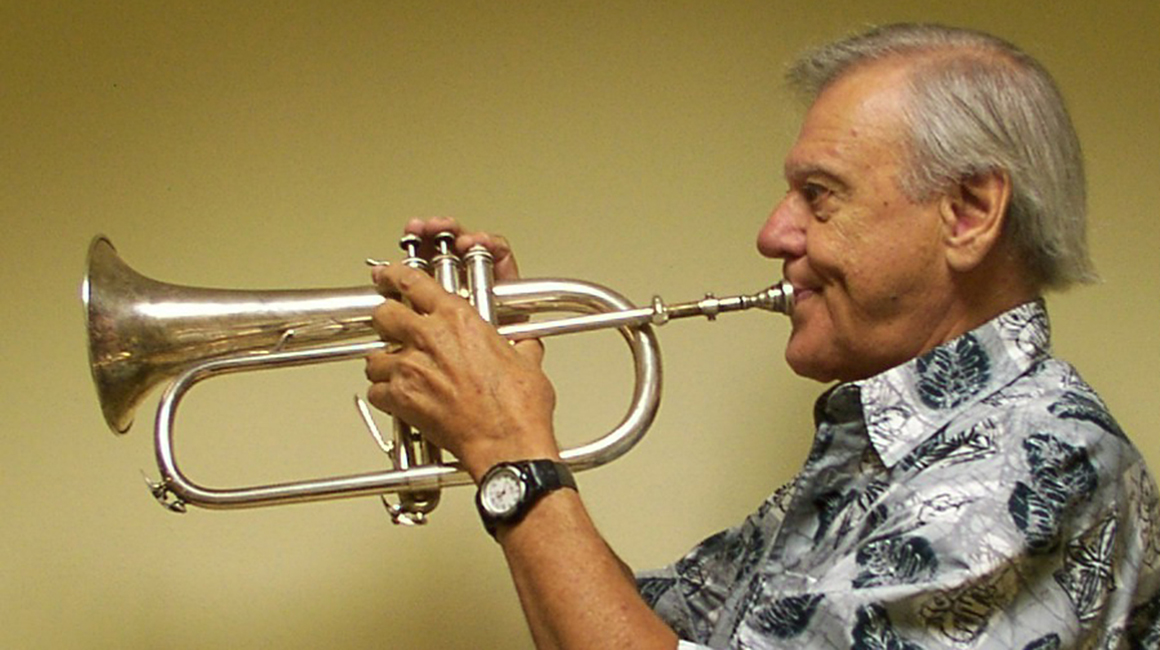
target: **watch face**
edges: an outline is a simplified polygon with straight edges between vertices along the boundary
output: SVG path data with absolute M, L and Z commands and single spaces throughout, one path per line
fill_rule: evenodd
M 489 477 L 482 487 L 480 494 L 480 503 L 491 515 L 501 517 L 515 511 L 523 496 L 525 488 L 524 483 L 518 470 L 510 467 L 501 467 Z

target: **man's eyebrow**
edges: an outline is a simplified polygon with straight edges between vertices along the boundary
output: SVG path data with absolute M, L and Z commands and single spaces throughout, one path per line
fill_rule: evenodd
M 825 179 L 844 188 L 848 187 L 848 183 L 842 175 L 830 167 L 813 163 L 801 164 L 787 163 L 784 168 L 784 177 L 791 185 L 802 182 L 811 177 Z

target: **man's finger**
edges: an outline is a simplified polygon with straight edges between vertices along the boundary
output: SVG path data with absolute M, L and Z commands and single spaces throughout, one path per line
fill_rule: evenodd
M 376 266 L 372 272 L 373 279 L 380 294 L 389 297 L 397 296 L 407 300 L 416 311 L 422 314 L 432 313 L 442 301 L 462 299 L 448 293 L 432 276 L 421 270 L 402 265 Z
M 537 339 L 526 339 L 514 342 L 513 346 L 517 353 L 527 360 L 533 361 L 536 365 L 541 365 L 545 354 L 545 347 L 541 340 Z

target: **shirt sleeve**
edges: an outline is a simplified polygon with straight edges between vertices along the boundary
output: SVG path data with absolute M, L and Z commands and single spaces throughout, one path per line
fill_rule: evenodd
M 777 491 L 740 525 L 720 532 L 704 540 L 678 561 L 661 569 L 639 572 L 636 577 L 639 591 L 648 604 L 683 640 L 707 644 L 716 624 L 726 610 L 733 607 L 739 592 L 738 581 L 746 577 L 758 564 L 769 541 L 779 527 L 786 503 L 793 491 L 794 485 L 790 483 Z

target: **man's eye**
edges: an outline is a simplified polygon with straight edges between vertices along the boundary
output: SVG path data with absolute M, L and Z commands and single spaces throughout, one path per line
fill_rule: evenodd
M 812 205 L 816 205 L 820 201 L 829 195 L 829 190 L 825 187 L 816 183 L 804 183 L 801 189 L 801 192 L 806 201 Z

